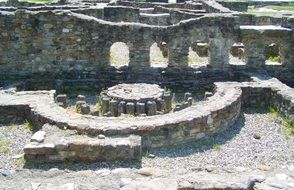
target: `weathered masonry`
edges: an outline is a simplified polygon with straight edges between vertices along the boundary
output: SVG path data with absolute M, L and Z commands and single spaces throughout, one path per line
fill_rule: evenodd
M 26 160 L 34 162 L 44 162 L 130 160 L 140 159 L 142 151 L 187 142 L 217 133 L 233 125 L 239 117 L 242 107 L 248 107 L 259 103 L 263 106 L 275 106 L 283 116 L 294 119 L 294 69 L 294 16 L 285 15 L 280 17 L 258 16 L 240 12 L 247 7 L 239 7 L 230 9 L 214 1 L 196 1 L 184 3 L 140 3 L 132 1 L 96 2 L 57 2 L 46 6 L 20 2 L 0 3 L 0 119 L 18 116 L 28 120 L 40 129 L 33 136 L 24 149 Z M 103 87 L 104 91 L 97 93 L 102 103 L 101 114 L 89 114 L 90 106 L 86 104 L 86 96 L 79 96 L 79 103 L 87 109 L 83 115 L 66 108 L 65 94 L 56 94 L 56 90 L 38 90 L 42 89 L 55 89 L 65 84 L 72 86 L 81 84 L 89 89 L 90 84 Z M 192 97 L 185 97 L 184 103 L 179 105 L 178 109 L 172 107 L 172 97 L 164 87 L 168 85 L 180 86 L 186 90 L 196 86 L 213 86 L 215 90 L 206 93 L 203 101 L 194 101 Z M 124 43 L 128 49 L 129 63 L 123 67 L 111 66 L 111 47 L 118 42 Z M 167 61 L 167 66 L 152 67 L 151 47 L 155 42 Z M 189 66 L 189 58 L 191 49 L 202 57 L 207 57 L 207 65 L 199 67 Z M 280 64 L 270 65 L 265 63 L 267 58 L 273 51 L 280 59 Z M 240 57 L 244 64 L 236 64 L 230 57 Z M 261 72 L 265 75 L 252 75 Z
M 229 67 L 229 55 L 232 45 L 237 42 L 244 42 L 245 58 L 248 66 L 259 66 L 264 64 L 264 47 L 273 42 L 279 43 L 281 48 L 282 64 L 287 67 L 292 67 L 293 59 L 292 51 L 293 43 L 293 17 L 274 18 L 253 16 L 231 11 L 219 5 L 202 2 L 177 4 L 138 4 L 131 2 L 117 2 L 118 6 L 92 7 L 84 5 L 78 7 L 73 5 L 60 5 L 41 7 L 10 8 L 2 7 L 0 21 L 1 28 L 0 39 L 0 74 L 26 74 L 42 72 L 93 71 L 109 66 L 110 58 L 109 54 L 111 45 L 116 42 L 123 42 L 129 47 L 130 67 L 150 67 L 150 47 L 155 42 L 159 44 L 165 42 L 168 52 L 168 67 L 188 67 L 189 47 L 196 43 L 203 42 L 208 44 L 209 65 L 216 69 L 225 69 Z M 274 27 L 269 25 L 280 25 Z

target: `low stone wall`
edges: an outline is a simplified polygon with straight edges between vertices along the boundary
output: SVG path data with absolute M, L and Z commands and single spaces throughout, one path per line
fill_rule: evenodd
M 139 22 L 139 10 L 138 8 L 119 6 L 109 6 L 104 8 L 104 19 L 108 21 L 117 22 Z
M 28 144 L 24 147 L 25 159 L 29 162 L 41 163 L 48 162 L 83 162 L 116 161 L 120 161 L 139 160 L 141 157 L 141 137 L 133 135 L 127 137 L 107 138 L 93 138 L 85 136 L 80 135 L 76 135 L 72 138 L 64 136 L 60 136 L 60 132 L 58 138 L 54 137 L 54 135 L 51 136 L 47 135 L 44 142 L 32 142 Z M 55 126 L 49 126 L 52 128 Z
M 249 3 L 245 1 L 226 1 L 218 0 L 216 1 L 225 7 L 229 8 L 230 10 L 242 12 L 247 12 Z
M 203 1 L 203 6 L 205 10 L 209 13 L 228 13 L 233 12 L 230 9 L 223 6 L 219 3 L 215 1 Z
M 121 118 L 118 123 L 115 117 L 101 117 L 87 116 L 71 113 L 60 107 L 53 101 L 54 91 L 19 92 L 7 91 L 1 91 L 0 96 L 0 107 L 1 115 L 5 113 L 10 115 L 14 114 L 24 117 L 40 127 L 47 123 L 58 126 L 62 130 L 77 131 L 77 134 L 90 135 L 91 139 L 86 136 L 77 136 L 78 139 L 73 140 L 65 138 L 64 145 L 65 149 L 58 149 L 59 142 L 51 143 L 56 141 L 50 137 L 44 139 L 44 143 L 32 143 L 26 147 L 25 151 L 28 159 L 32 161 L 39 159 L 45 162 L 70 160 L 83 161 L 106 160 L 100 153 L 106 151 L 105 154 L 110 154 L 109 159 L 122 159 L 123 156 L 127 159 L 134 159 L 139 157 L 141 147 L 144 149 L 151 149 L 186 142 L 205 137 L 207 135 L 212 135 L 231 126 L 239 117 L 241 106 L 265 106 L 272 105 L 278 108 L 281 113 L 285 116 L 294 119 L 294 90 L 275 79 L 269 79 L 260 76 L 252 78 L 252 82 L 221 82 L 215 83 L 216 88 L 213 96 L 190 107 L 177 112 L 161 115 L 142 117 Z M 110 142 L 110 150 L 104 146 L 103 140 L 95 140 L 95 136 Z M 127 152 L 122 154 L 115 143 L 122 145 Z M 134 141 L 127 140 L 130 134 L 142 137 L 134 137 Z M 91 157 L 93 149 L 99 151 Z M 60 151 L 65 151 L 62 157 Z M 123 139 L 115 141 L 118 137 Z M 118 143 L 122 141 L 127 143 Z M 68 147 L 77 147 L 76 149 Z
M 145 23 L 150 25 L 165 26 L 170 25 L 171 23 L 170 18 L 170 14 L 163 13 L 159 14 L 155 14 L 141 13 L 140 15 L 140 19 L 139 19 L 141 23 Z

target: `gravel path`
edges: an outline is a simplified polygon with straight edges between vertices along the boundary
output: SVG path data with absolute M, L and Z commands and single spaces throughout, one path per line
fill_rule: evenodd
M 270 113 L 255 113 L 254 110 L 245 110 L 242 116 L 235 125 L 223 132 L 213 137 L 195 142 L 153 152 L 152 153 L 157 157 L 153 158 L 148 158 L 144 157 L 143 162 L 143 167 L 157 167 L 165 169 L 191 169 L 200 167 L 201 168 L 208 166 L 227 167 L 235 167 L 240 166 L 245 167 L 256 168 L 264 166 L 270 166 L 275 167 L 281 165 L 294 164 L 294 138 L 287 139 L 280 126 L 281 120 Z
M 15 169 L 21 167 L 22 167 L 24 161 L 22 156 L 23 152 L 23 148 L 30 140 L 30 138 L 32 134 L 29 130 L 24 128 L 23 121 L 19 120 L 15 120 L 8 123 L 0 123 L 0 170 L 3 169 Z

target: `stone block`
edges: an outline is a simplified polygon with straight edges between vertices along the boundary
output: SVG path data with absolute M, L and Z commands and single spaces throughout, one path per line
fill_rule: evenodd
M 166 107 L 165 105 L 165 101 L 164 100 L 160 98 L 160 99 L 157 100 L 157 111 L 165 111 Z
M 126 114 L 133 115 L 135 114 L 135 103 L 131 102 L 128 102 L 126 105 Z
M 187 101 L 188 101 L 188 98 L 192 97 L 192 94 L 190 92 L 186 92 L 184 95 L 184 100 Z
M 65 94 L 60 94 L 62 95 L 57 95 L 56 97 L 56 101 L 59 106 L 66 108 L 68 106 L 67 101 L 67 95 Z
M 170 111 L 172 108 L 172 97 L 169 93 L 165 93 L 163 96 L 163 98 L 165 102 L 166 111 Z
M 78 95 L 77 97 L 77 101 L 86 101 L 86 97 L 83 95 Z
M 157 107 L 156 102 L 154 101 L 148 101 L 147 104 L 146 108 L 147 106 L 147 115 L 149 116 L 156 115 Z
M 104 114 L 108 112 L 109 111 L 109 107 L 110 99 L 111 98 L 103 97 L 101 101 L 101 108 L 102 114 Z
M 44 141 L 46 133 L 45 131 L 37 131 L 37 132 L 32 135 L 34 136 L 32 136 L 30 141 L 32 142 L 36 142 L 40 143 Z
M 118 104 L 119 104 L 117 100 L 111 100 L 109 103 L 109 109 L 111 113 L 112 116 L 117 117 L 118 115 Z
M 126 113 L 126 102 L 124 101 L 120 101 L 118 105 L 118 116 L 119 116 Z
M 190 96 L 187 100 L 188 104 L 188 106 L 192 106 L 193 102 L 193 98 L 191 97 Z
M 87 104 L 82 104 L 81 107 L 81 114 L 89 114 L 90 112 L 90 106 Z
M 137 102 L 136 105 L 136 113 L 139 115 L 147 113 L 146 112 L 146 107 L 144 102 Z

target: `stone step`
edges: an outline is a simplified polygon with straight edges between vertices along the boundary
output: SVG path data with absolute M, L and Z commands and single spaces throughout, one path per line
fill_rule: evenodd
M 111 161 L 115 160 L 118 161 L 139 160 L 141 157 L 141 136 L 132 135 L 123 137 L 106 137 L 102 135 L 94 138 L 83 135 L 71 135 L 71 136 L 62 134 L 62 136 L 55 133 L 51 135 L 47 135 L 42 143 L 35 142 L 31 142 L 24 147 L 25 158 L 29 162 L 43 163 L 46 162 L 48 163 L 53 162 L 64 162 L 68 161 L 73 162 L 84 162 L 107 161 Z

